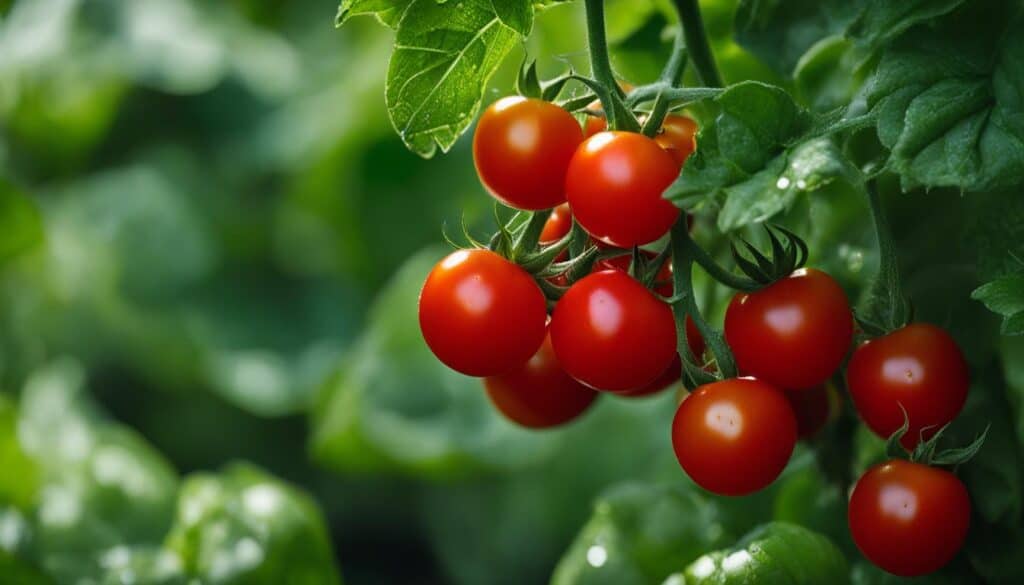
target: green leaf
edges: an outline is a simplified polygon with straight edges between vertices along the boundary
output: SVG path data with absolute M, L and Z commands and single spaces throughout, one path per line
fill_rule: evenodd
M 245 585 L 274 585 L 282 583 L 305 585 L 340 583 L 325 527 L 318 508 L 308 495 L 250 465 L 236 464 L 217 474 L 199 473 L 187 478 L 179 494 L 175 523 L 167 538 L 166 547 L 182 561 L 185 573 L 204 582 Z
M 33 201 L 4 180 L 0 179 L 0 265 L 22 252 L 39 243 L 43 237 L 42 223 L 40 214 Z
M 1002 331 L 1003 335 L 1019 335 L 1024 334 L 1024 271 L 1005 275 L 974 290 L 970 297 L 981 302 L 990 310 L 1004 317 Z
M 659 582 L 706 551 L 723 545 L 729 537 L 723 529 L 717 508 L 712 502 L 688 486 L 680 485 L 658 487 L 647 484 L 626 484 L 613 489 L 596 502 L 593 514 L 555 570 L 551 585 L 642 585 Z
M 865 5 L 857 18 L 848 28 L 847 35 L 854 39 L 860 46 L 873 50 L 890 42 L 915 25 L 929 21 L 949 13 L 964 4 L 967 0 L 902 0 L 898 2 L 887 0 L 865 0 Z
M 413 0 L 398 25 L 395 48 L 389 67 L 385 96 L 392 123 L 402 139 L 411 150 L 425 157 L 431 157 L 438 147 L 446 152 L 470 125 L 480 105 L 486 85 L 507 53 L 529 32 L 532 22 L 532 8 L 527 0 L 496 2 L 489 0 L 465 0 L 440 4 L 433 0 Z
M 803 143 L 777 156 L 762 169 L 748 179 L 724 188 L 726 199 L 718 218 L 718 229 L 727 232 L 751 224 L 762 222 L 788 209 L 800 194 L 814 192 L 838 180 L 853 184 L 859 181 L 857 170 L 852 166 L 830 138 L 818 138 Z
M 785 74 L 791 73 L 803 55 L 816 43 L 823 38 L 842 32 L 857 15 L 863 0 L 742 0 L 736 12 L 735 22 L 737 42 L 779 72 Z
M 687 567 L 685 571 L 666 580 L 664 585 L 739 585 L 751 583 L 771 583 L 777 585 L 816 585 L 824 583 L 837 584 L 849 583 L 849 575 L 846 561 L 842 554 L 826 537 L 796 525 L 778 522 L 759 527 L 743 538 L 736 548 L 710 553 L 699 558 Z
M 415 0 L 342 0 L 336 18 L 336 26 L 341 26 L 352 17 L 363 15 L 373 15 L 384 25 L 394 28 L 401 18 L 404 12 Z
M 975 3 L 943 20 L 940 26 L 913 29 L 883 53 L 881 60 L 866 89 L 867 104 L 877 116 L 879 139 L 891 151 L 889 167 L 900 175 L 904 189 L 947 186 L 969 191 L 988 190 L 1016 185 L 1024 180 L 1024 126 L 1019 115 L 1024 103 L 1020 89 L 1024 83 L 1024 36 L 1012 33 L 1024 26 L 1024 17 L 1014 15 L 1001 3 Z
M 801 57 L 795 66 L 793 74 L 795 94 L 800 101 L 816 112 L 830 112 L 848 105 L 867 76 L 858 65 L 855 52 L 850 41 L 839 35 L 822 38 L 807 50 Z
M 463 474 L 468 470 L 518 468 L 549 455 L 558 435 L 530 433 L 512 425 L 496 413 L 486 397 L 479 379 L 466 377 L 448 369 L 433 356 L 416 326 L 418 295 L 426 275 L 443 254 L 441 249 L 430 249 L 413 256 L 378 297 L 368 317 L 366 332 L 347 356 L 339 372 L 325 383 L 314 414 L 311 447 L 317 460 L 343 471 L 384 469 L 431 475 Z

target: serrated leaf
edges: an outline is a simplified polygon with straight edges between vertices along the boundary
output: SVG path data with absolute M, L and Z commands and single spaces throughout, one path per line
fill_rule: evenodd
M 825 37 L 841 32 L 857 17 L 863 0 L 742 0 L 736 12 L 735 25 L 737 43 L 749 50 L 781 74 L 790 74 L 802 56 L 815 43 Z
M 903 0 L 896 2 L 889 0 L 867 0 L 864 7 L 857 18 L 847 29 L 847 35 L 855 40 L 862 47 L 873 50 L 891 41 L 915 25 L 945 15 L 964 4 L 966 0 Z
M 1019 114 L 1024 104 L 1020 88 L 1024 83 L 1024 35 L 1015 34 L 1024 24 L 1024 19 L 999 2 L 985 7 L 976 3 L 931 28 L 919 27 L 906 34 L 884 52 L 878 67 L 866 88 L 867 105 L 878 115 L 878 135 L 883 144 L 891 150 L 889 167 L 900 175 L 905 190 L 917 187 L 952 187 L 968 191 L 989 190 L 1016 185 L 1024 180 L 1024 127 Z
M 486 84 L 505 56 L 530 29 L 532 8 L 527 0 L 515 0 L 500 3 L 487 0 L 465 0 L 440 4 L 432 0 L 413 0 L 398 23 L 395 48 L 389 67 L 386 90 L 386 102 L 394 128 L 409 148 L 424 157 L 431 157 L 438 148 L 446 152 L 470 125 L 480 105 Z
M 1002 331 L 1003 335 L 1018 335 L 1024 333 L 1024 271 L 1006 275 L 979 287 L 972 292 L 971 297 L 985 304 L 988 309 L 1004 317 Z

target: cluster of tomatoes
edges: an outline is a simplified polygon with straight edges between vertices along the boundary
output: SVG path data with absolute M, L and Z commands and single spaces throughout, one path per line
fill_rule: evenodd
M 645 252 L 647 260 L 661 259 L 655 279 L 635 278 L 635 248 L 660 240 L 679 219 L 680 211 L 661 196 L 695 148 L 695 122 L 683 116 L 669 115 L 657 136 L 604 130 L 604 118 L 589 117 L 583 127 L 573 115 L 554 104 L 535 99 L 509 96 L 484 111 L 474 136 L 473 153 L 479 177 L 489 192 L 508 207 L 529 211 L 552 210 L 538 239 L 542 246 L 567 241 L 575 221 L 603 253 L 584 277 L 530 271 L 489 248 L 458 250 L 439 262 L 427 278 L 420 298 L 419 319 L 424 339 L 440 361 L 463 374 L 482 378 L 490 401 L 509 419 L 528 428 L 545 428 L 567 423 L 588 409 L 601 392 L 634 398 L 660 392 L 682 379 L 676 321 L 668 301 L 673 292 L 670 266 L 661 256 Z M 698 387 L 680 402 L 672 426 L 672 445 L 681 466 L 698 485 L 717 494 L 737 496 L 758 491 L 776 480 L 789 460 L 798 439 L 815 435 L 830 418 L 829 382 L 847 359 L 854 341 L 854 318 L 844 291 L 829 275 L 815 269 L 801 269 L 756 291 L 738 293 L 727 308 L 723 333 L 743 377 L 724 379 Z M 854 348 L 846 369 L 847 389 L 854 405 L 867 426 L 884 438 L 905 429 L 901 442 L 909 451 L 952 420 L 963 406 L 969 382 L 966 364 L 956 344 L 944 330 L 925 324 L 912 324 Z M 853 539 L 868 558 L 893 574 L 918 575 L 938 569 L 957 553 L 966 535 L 971 510 L 964 485 L 951 473 L 920 463 L 894 460 L 868 470 L 855 485 L 848 509 Z M 687 316 L 685 334 L 689 354 L 713 374 L 715 366 L 693 321 Z M 552 284 L 559 293 L 553 300 L 545 291 L 540 284 Z

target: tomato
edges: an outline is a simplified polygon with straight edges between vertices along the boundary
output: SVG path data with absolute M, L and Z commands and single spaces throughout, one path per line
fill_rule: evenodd
M 594 237 L 610 244 L 627 249 L 654 241 L 664 235 L 678 218 L 680 211 L 661 195 L 679 174 L 678 166 L 670 155 L 651 139 L 640 134 L 624 132 L 600 132 L 582 143 L 571 160 L 566 178 L 566 194 L 574 216 L 581 226 Z
M 902 460 L 894 460 L 871 467 L 859 480 L 854 488 L 849 502 L 848 517 L 853 540 L 864 556 L 881 568 L 896 575 L 908 577 L 922 575 L 936 571 L 948 563 L 962 547 L 969 528 L 971 512 L 968 493 L 962 482 L 950 472 Z
M 542 229 L 539 239 L 540 243 L 549 244 L 556 243 L 564 237 L 571 231 L 573 220 L 568 204 L 563 203 L 552 210 Z
M 573 284 L 556 305 L 550 326 L 552 342 L 558 359 L 571 376 L 595 389 L 614 392 L 641 388 L 663 374 L 676 356 L 676 341 L 675 326 L 671 309 L 633 278 L 618 270 L 607 270 L 591 274 Z
M 696 149 L 696 141 L 697 125 L 695 121 L 688 117 L 680 115 L 669 114 L 665 117 L 661 130 L 654 138 L 656 142 L 670 154 L 680 167 L 684 164 L 686 160 Z
M 607 129 L 607 122 L 606 117 L 594 115 L 587 115 L 584 122 L 583 131 L 584 137 L 588 138 Z
M 853 318 L 845 293 L 835 280 L 823 272 L 812 269 L 799 269 L 789 276 L 753 293 L 739 293 L 732 299 L 725 316 L 725 336 L 734 353 L 738 370 L 781 388 L 799 390 L 812 388 L 827 381 L 840 365 L 852 342 Z
M 617 393 L 618 395 L 631 398 L 643 397 L 658 393 L 672 386 L 680 383 L 682 378 L 682 364 L 678 354 L 667 370 L 655 380 L 642 388 L 635 390 L 629 390 Z M 705 350 L 705 341 L 691 318 L 687 316 L 686 323 L 687 343 L 691 351 L 697 359 L 701 360 Z
M 909 429 L 900 442 L 909 450 L 913 448 L 923 436 L 928 439 L 940 428 L 953 420 L 965 403 L 969 385 L 969 373 L 964 357 L 954 340 L 943 330 L 930 324 L 916 323 L 861 345 L 854 353 L 847 368 L 847 380 L 851 398 L 862 419 L 874 432 L 883 437 L 889 437 L 904 424 L 903 408 L 909 421 Z
M 797 440 L 797 421 L 783 393 L 767 383 L 751 378 L 733 378 L 700 386 L 682 401 L 675 415 L 672 426 L 672 443 L 677 458 L 684 471 L 701 487 L 716 494 L 732 496 L 746 495 L 762 489 L 774 481 L 786 466 Z
M 567 111 L 551 103 L 517 96 L 501 98 L 485 110 L 478 123 L 473 140 L 473 151 L 476 168 L 482 182 L 491 194 L 504 204 L 518 209 L 537 210 L 555 207 L 566 200 L 564 189 L 566 172 L 570 160 L 583 139 L 582 132 L 575 118 Z
M 485 378 L 484 383 L 488 396 L 497 409 L 513 422 L 528 428 L 548 428 L 563 424 L 577 417 L 591 406 L 598 393 L 570 377 L 560 365 L 552 347 L 550 336 L 546 336 L 544 341 L 533 357 L 516 368 L 504 374 Z
M 451 254 L 436 265 L 426 279 L 419 301 L 419 322 L 424 339 L 438 359 L 453 369 L 469 376 L 490 376 L 506 373 L 532 357 L 545 338 L 546 299 L 533 278 L 522 268 L 487 250 L 460 250 Z
M 798 429 L 798 438 L 803 439 L 811 438 L 819 432 L 827 423 L 831 413 L 831 392 L 828 385 L 824 384 L 808 390 L 783 390 L 796 417 Z

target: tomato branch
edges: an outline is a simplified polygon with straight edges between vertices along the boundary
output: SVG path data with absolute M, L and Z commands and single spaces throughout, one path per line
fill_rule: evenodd
M 879 269 L 864 311 L 858 312 L 858 320 L 863 328 L 870 334 L 879 335 L 901 328 L 909 322 L 911 310 L 907 297 L 903 293 L 899 270 L 897 253 L 893 235 L 874 179 L 865 183 L 867 197 L 875 229 L 879 252 Z
M 671 230 L 671 244 L 673 268 L 673 281 L 675 296 L 672 306 L 676 322 L 678 350 L 687 374 L 695 383 L 700 384 L 712 381 L 713 377 L 695 362 L 689 348 L 685 327 L 687 315 L 691 318 L 713 354 L 719 370 L 724 378 L 731 378 L 738 375 L 734 357 L 721 332 L 712 328 L 703 317 L 697 305 L 693 289 L 692 273 L 693 265 L 696 260 L 695 249 L 704 252 L 691 241 L 687 218 L 683 214 Z
M 585 0 L 588 37 L 588 45 L 593 78 L 608 91 L 597 92 L 600 98 L 608 119 L 609 129 L 639 132 L 641 127 L 632 112 L 625 106 L 622 93 L 611 67 L 605 28 L 604 0 Z
M 705 85 L 713 87 L 721 87 L 723 84 L 715 63 L 709 44 L 697 0 L 674 0 L 683 34 L 685 38 L 685 43 L 699 80 Z

